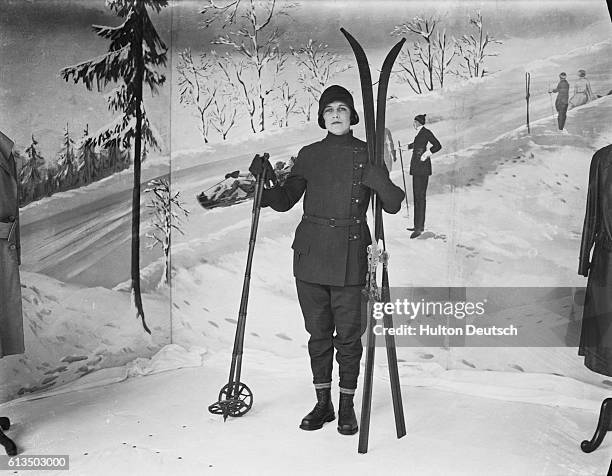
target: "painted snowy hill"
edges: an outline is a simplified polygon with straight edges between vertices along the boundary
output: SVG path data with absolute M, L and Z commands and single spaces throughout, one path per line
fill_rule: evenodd
M 412 222 L 401 213 L 385 217 L 385 234 L 391 255 L 390 278 L 394 286 L 585 286 L 585 279 L 577 275 L 577 260 L 586 196 L 590 158 L 596 149 L 606 144 L 612 132 L 608 119 L 612 114 L 612 97 L 606 97 L 570 112 L 568 134 L 558 133 L 554 117 L 544 118 L 533 124 L 530 136 L 522 126 L 487 143 L 476 144 L 461 151 L 440 156 L 435 162 L 428 208 L 428 231 L 417 240 L 409 240 L 406 228 Z M 250 220 L 250 203 L 244 203 L 228 209 L 203 212 L 196 227 L 194 218 L 188 233 L 174 248 L 174 266 L 178 268 L 174 283 L 173 305 L 174 335 L 181 342 L 201 345 L 212 349 L 229 348 L 237 314 Z M 280 355 L 301 355 L 306 339 L 291 272 L 293 231 L 301 216 L 301 208 L 297 206 L 285 215 L 263 209 L 253 267 L 247 343 L 251 349 L 269 350 Z M 400 356 L 407 361 L 436 362 L 449 368 L 556 373 L 610 387 L 612 383 L 584 369 L 575 348 L 489 349 L 400 349 Z M 562 315 L 573 303 L 565 297 L 553 307 Z M 401 184 L 400 171 L 391 174 L 396 183 Z M 204 263 L 194 263 L 193 256 L 204 256 Z M 576 304 L 572 312 L 581 315 L 581 310 Z

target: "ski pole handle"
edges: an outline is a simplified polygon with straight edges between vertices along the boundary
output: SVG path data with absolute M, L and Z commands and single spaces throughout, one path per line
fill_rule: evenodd
M 266 183 L 271 180 L 272 185 L 276 185 L 277 181 L 277 177 L 269 161 L 269 153 L 266 152 L 262 155 L 256 154 L 251 163 L 249 167 L 249 172 L 253 174 L 257 179 L 263 176 L 263 182 Z

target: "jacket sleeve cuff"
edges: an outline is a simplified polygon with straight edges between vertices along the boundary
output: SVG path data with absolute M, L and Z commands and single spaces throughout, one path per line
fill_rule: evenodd
M 397 213 L 401 208 L 401 203 L 405 195 L 403 190 L 395 185 L 390 179 L 385 168 L 380 167 L 368 166 L 365 170 L 362 180 L 363 184 L 367 186 L 376 192 L 382 200 L 385 212 L 393 214 Z

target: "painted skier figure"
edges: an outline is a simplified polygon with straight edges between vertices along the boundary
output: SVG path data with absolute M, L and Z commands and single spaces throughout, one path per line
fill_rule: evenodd
M 570 109 L 579 106 L 583 105 L 593 100 L 594 98 L 589 80 L 586 77 L 586 72 L 583 68 L 578 71 L 578 79 L 574 85 L 574 90 L 572 98 L 569 101 Z
M 385 128 L 384 141 L 384 162 L 388 170 L 390 173 L 393 167 L 393 163 L 397 161 L 396 151 L 391 132 L 388 128 Z
M 377 191 L 383 203 L 383 209 L 389 213 L 398 213 L 404 195 L 403 191 L 392 183 L 386 168 L 369 165 L 366 143 L 353 136 L 350 126 L 357 124 L 359 120 L 351 94 L 342 86 L 332 85 L 323 92 L 319 102 L 318 125 L 329 132 L 326 137 L 301 149 L 285 183 L 263 191 L 262 207 L 269 206 L 278 211 L 288 211 L 304 196 L 303 208 L 304 214 L 296 230 L 292 247 L 294 251 L 293 269 L 299 301 L 309 338 L 308 347 L 317 402 L 313 410 L 302 419 L 300 429 L 316 430 L 336 418 L 331 398 L 331 388 L 334 347 L 339 368 L 340 388 L 338 430 L 341 434 L 350 435 L 359 431 L 353 405 L 362 354 L 361 337 L 366 328 L 366 296 L 361 292 L 366 280 L 367 264 L 367 247 L 371 242 L 371 236 L 366 220 L 366 216 L 371 190 Z M 256 157 L 250 167 L 252 174 L 273 173 L 271 165 L 261 157 Z
M 417 132 L 414 141 L 408 145 L 408 149 L 413 149 L 410 167 L 410 173 L 413 177 L 414 222 L 413 232 L 410 237 L 412 239 L 416 238 L 422 234 L 424 230 L 426 205 L 426 194 L 429 177 L 432 173 L 431 159 L 431 155 L 441 150 L 441 144 L 430 130 L 425 127 L 426 114 L 415 116 L 413 125 Z M 428 144 L 431 144 L 431 148 L 427 148 Z
M 548 93 L 558 93 L 555 102 L 555 107 L 558 113 L 558 126 L 559 130 L 563 130 L 566 120 L 566 115 L 568 107 L 569 99 L 569 92 L 570 86 L 566 79 L 566 73 L 562 72 L 559 76 L 559 81 L 558 86 Z

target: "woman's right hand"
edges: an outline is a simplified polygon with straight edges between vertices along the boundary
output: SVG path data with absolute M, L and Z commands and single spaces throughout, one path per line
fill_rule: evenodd
M 254 175 L 252 176 L 259 177 L 263 172 L 264 176 L 264 180 L 271 180 L 274 176 L 274 171 L 268 159 L 269 155 L 267 153 L 262 155 L 257 154 L 253 159 L 249 168 L 249 172 Z

